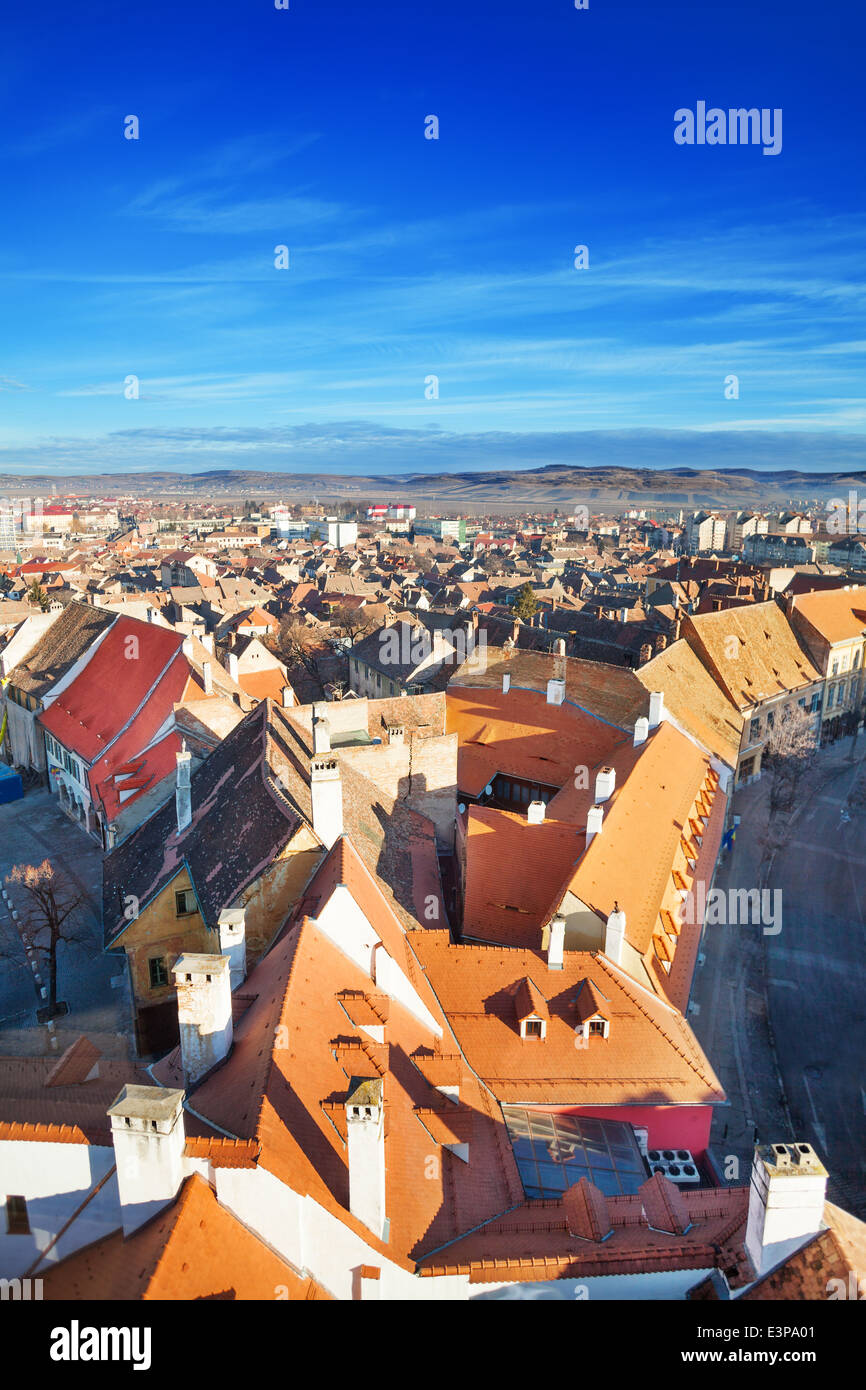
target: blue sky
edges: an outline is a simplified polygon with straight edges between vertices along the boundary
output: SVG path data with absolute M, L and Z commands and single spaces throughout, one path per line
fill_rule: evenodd
M 6 15 L 0 92 L 0 467 L 10 471 L 236 467 L 356 472 L 515 467 L 565 462 L 847 468 L 864 465 L 866 331 L 863 24 L 859 3 L 622 3 L 594 0 L 581 12 L 568 0 L 442 0 L 434 6 L 292 0 L 287 12 L 263 1 L 71 6 L 51 0 Z M 774 157 L 755 146 L 677 146 L 673 112 L 697 104 L 783 109 L 783 149 Z M 140 140 L 123 139 L 124 117 L 139 116 Z M 289 246 L 290 269 L 274 268 L 274 246 Z M 440 119 L 439 141 L 423 138 L 428 114 Z M 589 247 L 589 268 L 573 268 L 575 245 Z M 739 399 L 725 399 L 725 377 L 739 377 Z M 123 396 L 129 375 L 140 379 L 138 400 Z M 437 376 L 439 399 L 425 398 L 425 379 Z

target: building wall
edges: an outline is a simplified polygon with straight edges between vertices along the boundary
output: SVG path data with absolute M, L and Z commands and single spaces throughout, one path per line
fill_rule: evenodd
M 309 827 L 302 825 L 289 844 L 264 872 L 240 897 L 240 903 L 246 907 L 246 925 L 247 967 L 250 971 L 265 952 L 297 901 L 323 855 L 323 848 Z
M 67 1143 L 10 1140 L 0 1142 L 0 1237 L 0 1278 L 20 1277 L 28 1269 L 94 1188 L 114 1165 L 114 1148 Z M 116 1177 L 112 1177 L 92 1200 L 49 1254 L 44 1268 L 120 1226 L 120 1211 Z M 29 1235 L 7 1235 L 4 1208 L 8 1195 L 22 1196 L 26 1199 L 31 1231 Z
M 404 801 L 410 806 L 434 822 L 438 848 L 450 851 L 453 845 L 456 808 L 458 735 L 451 734 L 429 737 L 410 737 L 412 731 L 407 728 L 404 743 L 345 748 L 340 750 L 340 759 L 347 762 L 385 792 Z

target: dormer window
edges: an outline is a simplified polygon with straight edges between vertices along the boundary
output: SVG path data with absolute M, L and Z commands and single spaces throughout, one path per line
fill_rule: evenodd
M 608 1025 L 607 1021 L 600 1018 L 590 1019 L 588 1025 L 590 1036 L 607 1036 Z
M 542 1039 L 545 1034 L 545 1023 L 543 1019 L 532 1017 L 522 1020 L 521 1031 L 521 1035 L 525 1038 L 535 1038 Z

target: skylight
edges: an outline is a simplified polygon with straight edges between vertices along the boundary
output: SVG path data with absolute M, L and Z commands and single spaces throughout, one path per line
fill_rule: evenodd
M 637 1144 L 632 1126 L 628 1123 L 575 1115 L 545 1114 L 520 1107 L 505 1106 L 503 1112 L 525 1194 L 529 1198 L 558 1198 L 569 1187 L 585 1176 L 606 1195 L 634 1194 L 647 1179 L 647 1169 Z

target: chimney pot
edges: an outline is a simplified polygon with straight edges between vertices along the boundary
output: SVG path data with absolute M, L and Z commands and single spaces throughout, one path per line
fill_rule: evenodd
M 383 1084 L 381 1078 L 353 1078 L 350 1082 L 346 1103 L 347 1137 L 347 1152 L 349 1175 L 349 1206 L 351 1213 L 381 1240 L 383 1234 L 386 1208 Z
M 595 798 L 596 803 L 602 803 L 609 799 L 615 789 L 616 781 L 615 767 L 605 766 L 600 769 L 596 777 Z
M 785 1259 L 822 1229 L 828 1172 L 810 1145 L 799 1143 L 756 1146 L 750 1186 L 746 1239 L 746 1250 L 758 1277 Z
M 125 1085 L 107 1111 L 111 1125 L 124 1236 L 130 1235 L 175 1198 L 185 1175 L 184 1168 L 185 1133 L 182 1106 L 184 1095 L 182 1090 L 149 1086 Z

